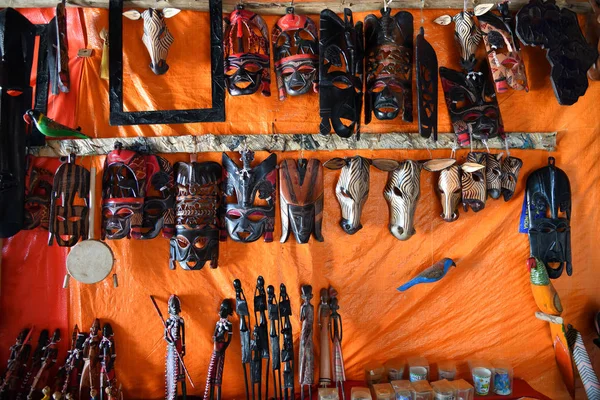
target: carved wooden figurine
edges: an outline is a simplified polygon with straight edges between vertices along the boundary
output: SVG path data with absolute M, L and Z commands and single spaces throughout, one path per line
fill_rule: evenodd
M 264 277 L 258 276 L 254 296 L 254 308 L 255 324 L 253 334 L 255 345 L 255 353 L 252 358 L 251 371 L 253 366 L 254 372 L 250 374 L 253 376 L 253 387 L 257 382 L 258 396 L 259 400 L 261 399 L 262 389 L 262 360 L 266 359 L 265 378 L 265 398 L 268 398 L 269 376 L 269 364 L 270 362 L 268 325 L 266 313 L 267 309 L 267 298 L 264 285 Z
M 331 286 L 329 290 L 331 317 L 330 336 L 332 341 L 333 351 L 333 377 L 337 388 L 342 394 L 342 399 L 345 400 L 344 383 L 346 380 L 343 356 L 341 344 L 343 337 L 343 329 L 342 318 L 338 311 L 339 307 L 337 296 L 338 294 L 336 290 Z
M 270 285 L 267 288 L 268 303 L 269 335 L 271 347 L 273 383 L 273 387 L 274 399 L 283 399 L 281 369 L 281 361 L 280 338 L 281 325 L 278 305 L 274 286 Z
M 310 302 L 313 297 L 312 290 L 312 286 L 308 285 L 302 285 L 301 289 L 303 302 L 300 309 L 300 320 L 302 323 L 302 328 L 300 337 L 299 352 L 299 382 L 301 390 L 301 400 L 304 400 L 304 385 L 308 386 L 308 398 L 312 400 L 312 385 L 314 382 L 314 344 L 313 339 L 314 317 L 314 307 Z
M 328 387 L 331 382 L 331 359 L 330 355 L 331 351 L 330 346 L 330 324 L 331 310 L 329 304 L 329 293 L 326 288 L 322 288 L 320 292 L 320 301 L 317 312 L 318 316 L 318 323 L 320 331 L 320 364 L 319 371 L 320 375 L 319 380 L 319 385 L 322 387 Z
M 56 362 L 58 357 L 58 342 L 60 342 L 60 330 L 56 329 L 47 345 L 42 348 L 43 352 L 40 359 L 41 363 L 40 367 L 33 379 L 27 398 L 29 399 L 33 399 L 35 394 L 37 398 L 38 392 L 45 386 L 48 376 Z
M 215 387 L 216 389 L 216 400 L 221 400 L 221 386 L 222 382 L 225 357 L 225 352 L 231 341 L 233 333 L 233 328 L 231 323 L 228 318 L 234 313 L 229 299 L 225 299 L 221 304 L 219 314 L 219 320 L 217 321 L 213 337 L 214 348 L 211 356 L 205 390 L 203 400 L 215 400 Z
M 79 394 L 80 399 L 87 397 L 91 390 L 98 390 L 100 386 L 100 357 L 99 346 L 101 338 L 100 337 L 100 321 L 96 318 L 90 328 L 89 335 L 84 341 L 82 355 L 84 362 L 83 368 L 81 374 L 81 380 Z
M 236 313 L 240 322 L 241 360 L 244 376 L 246 396 L 246 400 L 249 400 L 248 371 L 247 365 L 251 363 L 250 336 L 250 315 L 247 301 L 242 288 L 241 281 L 238 279 L 234 279 L 233 284 L 236 294 Z
M 280 286 L 279 307 L 279 311 L 281 319 L 281 333 L 283 337 L 283 344 L 281 354 L 281 360 L 284 364 L 283 377 L 284 375 L 284 400 L 291 400 L 295 399 L 294 382 L 294 355 L 293 332 L 290 318 L 292 314 L 292 311 L 289 296 L 288 297 L 286 286 L 282 283 Z
M 181 303 L 179 297 L 175 295 L 171 295 L 168 302 L 168 307 L 169 317 L 165 320 L 164 338 L 167 343 L 165 379 L 166 391 L 166 400 L 177 400 L 177 384 L 181 383 L 182 399 L 186 400 L 187 396 L 185 376 L 184 371 L 183 358 L 185 355 L 185 326 L 184 319 L 179 315 L 181 311 Z

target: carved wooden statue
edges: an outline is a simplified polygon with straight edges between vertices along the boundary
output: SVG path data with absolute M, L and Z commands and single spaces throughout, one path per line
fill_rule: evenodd
M 314 316 L 314 307 L 310 302 L 313 296 L 312 291 L 312 286 L 303 284 L 301 288 L 303 303 L 300 309 L 300 319 L 302 326 L 299 348 L 299 382 L 301 389 L 301 400 L 304 400 L 304 385 L 308 386 L 308 393 L 309 399 L 312 399 L 312 385 L 314 382 L 314 347 L 313 338 Z
M 320 331 L 320 364 L 319 371 L 320 375 L 319 380 L 319 385 L 322 387 L 328 387 L 331 382 L 330 332 L 330 324 L 331 310 L 329 304 L 329 291 L 324 287 L 320 292 L 320 301 L 317 312 L 318 316 L 318 323 Z
M 95 319 L 90 329 L 89 334 L 84 343 L 83 348 L 82 355 L 84 362 L 81 374 L 81 381 L 79 393 L 79 398 L 86 398 L 91 391 L 92 390 L 98 390 L 100 386 L 100 357 L 99 346 L 101 338 L 100 337 L 100 323 L 99 319 Z

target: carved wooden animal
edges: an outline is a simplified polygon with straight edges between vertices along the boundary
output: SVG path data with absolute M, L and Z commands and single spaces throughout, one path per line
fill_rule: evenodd
M 169 68 L 166 62 L 168 51 L 174 40 L 166 25 L 165 18 L 171 18 L 181 11 L 175 8 L 166 8 L 162 10 L 158 10 L 149 8 L 141 13 L 136 10 L 131 10 L 123 13 L 124 16 L 132 20 L 144 19 L 144 31 L 142 40 L 148 51 L 151 60 L 150 67 L 153 72 L 158 75 L 165 74 Z

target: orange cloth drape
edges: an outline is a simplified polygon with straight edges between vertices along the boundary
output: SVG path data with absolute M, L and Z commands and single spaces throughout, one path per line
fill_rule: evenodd
M 371 170 L 371 192 L 362 216 L 363 230 L 350 237 L 339 228 L 340 210 L 334 192 L 338 172 L 325 170 L 324 243 L 296 244 L 293 238 L 284 244 L 279 244 L 280 222 L 277 215 L 274 243 L 239 244 L 230 240 L 221 244 L 220 269 L 194 272 L 168 269 L 169 242 L 161 237 L 150 241 L 123 240 L 108 242 L 115 254 L 120 287 L 115 290 L 109 281 L 87 287 L 73 282 L 67 292 L 60 289 L 66 250 L 45 247 L 46 232 L 23 232 L 4 242 L 2 324 L 0 331 L 1 358 L 21 327 L 28 321 L 49 325 L 61 318 L 65 327 L 76 323 L 86 331 L 95 316 L 112 323 L 117 337 L 117 378 L 122 382 L 126 398 L 157 399 L 164 395 L 163 378 L 165 344 L 161 327 L 148 296 L 154 294 L 165 311 L 168 295 L 176 292 L 182 300 L 187 336 L 187 365 L 197 386 L 191 393 L 202 394 L 212 345 L 212 335 L 221 298 L 234 297 L 232 279 L 240 278 L 250 303 L 258 274 L 277 287 L 283 281 L 288 287 L 294 312 L 293 321 L 296 342 L 299 334 L 300 284 L 311 283 L 315 292 L 331 284 L 337 289 L 344 323 L 343 349 L 348 379 L 361 379 L 366 362 L 421 355 L 433 362 L 450 358 L 459 362 L 459 372 L 466 376 L 467 358 L 507 359 L 515 367 L 515 374 L 554 400 L 569 398 L 556 367 L 548 325 L 534 318 L 536 307 L 531 293 L 526 265 L 529 254 L 528 236 L 517 233 L 525 180 L 530 172 L 545 165 L 550 154 L 570 177 L 573 193 L 572 245 L 574 275 L 554 281 L 565 310 L 562 317 L 581 331 L 597 371 L 600 371 L 600 353 L 592 344 L 592 316 L 600 307 L 600 250 L 597 246 L 599 219 L 598 208 L 600 170 L 597 160 L 600 150 L 599 83 L 592 82 L 586 96 L 572 107 L 559 107 L 552 91 L 545 51 L 535 48 L 524 48 L 530 93 L 510 91 L 498 97 L 507 132 L 559 131 L 557 152 L 511 150 L 511 154 L 524 160 L 516 196 L 509 202 L 489 200 L 483 212 L 462 212 L 457 222 L 445 223 L 439 216 L 441 207 L 435 195 L 436 175 L 423 171 L 416 221 L 417 234 L 407 242 L 398 241 L 387 231 L 388 213 L 382 194 L 387 174 Z M 107 10 L 86 9 L 84 24 L 88 46 L 96 50 L 93 57 L 79 60 L 82 65 L 76 120 L 86 134 L 98 137 L 252 133 L 316 133 L 318 129 L 318 96 L 314 94 L 279 102 L 272 78 L 272 96 L 226 97 L 226 123 L 116 127 L 108 125 L 108 82 L 98 79 L 102 44 L 97 33 L 108 24 Z M 209 93 L 208 14 L 185 11 L 167 21 L 175 39 L 167 60 L 171 70 L 158 78 L 148 69 L 149 58 L 141 41 L 142 22 L 124 19 L 124 101 L 126 110 L 138 110 L 205 107 L 210 100 L 200 93 Z M 444 12 L 424 11 L 426 37 L 436 49 L 440 66 L 459 66 L 452 28 L 433 25 L 432 20 Z M 443 256 L 454 258 L 458 267 L 436 285 L 421 285 L 401 294 L 395 288 Z M 240 364 L 239 338 L 237 331 L 226 357 L 223 391 L 225 399 L 243 399 L 243 379 Z M 421 159 L 449 156 L 449 151 L 395 151 L 359 151 L 368 158 Z M 373 121 L 363 132 L 415 132 L 418 126 L 397 120 L 390 122 Z M 451 128 L 440 85 L 439 132 L 449 132 Z M 332 157 L 355 155 L 355 151 L 306 152 L 305 156 L 326 160 Z M 102 168 L 104 157 L 83 157 L 82 164 Z M 220 161 L 220 153 L 202 153 L 197 159 Z M 189 159 L 187 154 L 166 155 L 172 162 Z M 299 153 L 284 153 L 278 157 L 298 157 Z M 421 14 L 414 12 L 416 32 Z M 355 13 L 355 20 L 363 19 L 367 13 Z M 459 150 L 458 159 L 464 159 L 467 150 Z M 276 17 L 265 18 L 271 28 Z M 263 160 L 267 153 L 257 153 L 257 159 Z

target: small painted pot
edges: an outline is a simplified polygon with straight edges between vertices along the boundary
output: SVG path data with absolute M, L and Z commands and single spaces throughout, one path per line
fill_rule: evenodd
M 409 378 L 411 382 L 414 382 L 422 380 L 427 380 L 427 368 L 419 366 L 413 366 L 415 367 L 410 367 L 409 374 Z

